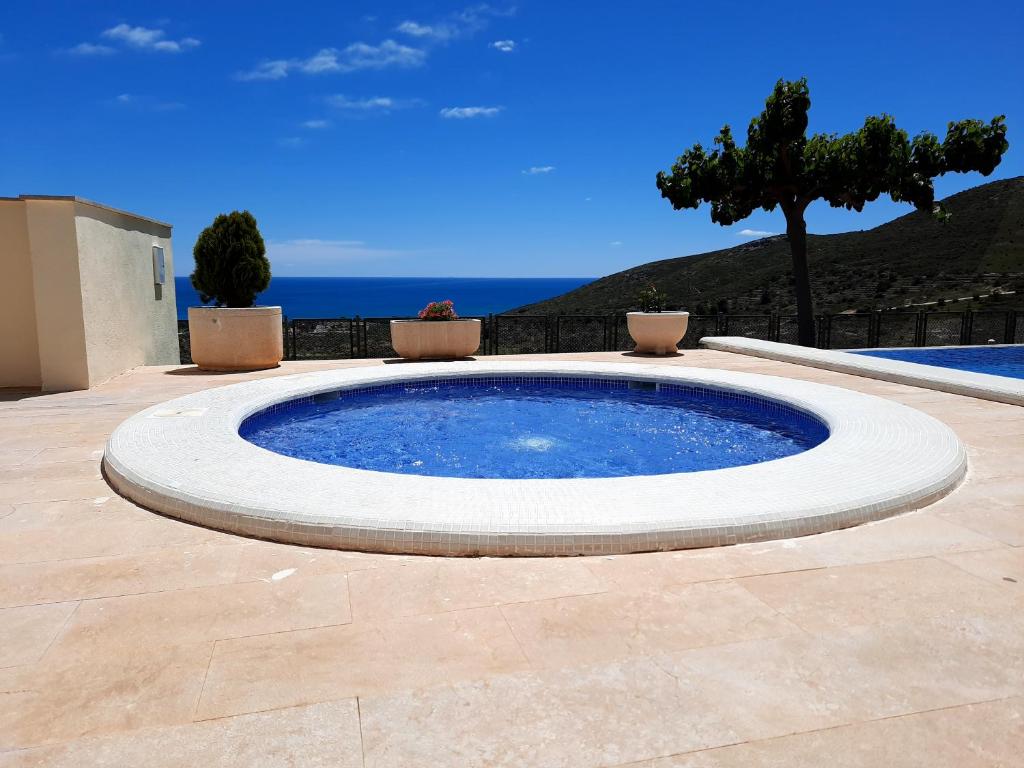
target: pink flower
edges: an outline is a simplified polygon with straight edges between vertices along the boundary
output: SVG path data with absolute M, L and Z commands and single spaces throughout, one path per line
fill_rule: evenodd
M 449 300 L 430 302 L 424 309 L 419 312 L 418 317 L 423 320 L 452 320 L 458 317 L 454 310 L 453 302 Z

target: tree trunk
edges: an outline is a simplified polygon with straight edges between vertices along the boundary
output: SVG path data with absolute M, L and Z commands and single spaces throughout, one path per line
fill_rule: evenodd
M 801 346 L 814 347 L 816 334 L 815 319 L 811 289 L 806 244 L 806 225 L 802 212 L 791 211 L 786 213 L 787 225 L 787 234 L 791 249 L 795 294 L 797 306 L 798 326 L 798 342 Z

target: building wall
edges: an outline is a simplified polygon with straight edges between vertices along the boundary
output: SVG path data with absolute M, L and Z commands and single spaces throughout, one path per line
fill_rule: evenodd
M 38 352 L 32 272 L 25 207 L 21 200 L 0 199 L 0 387 L 37 387 L 41 385 L 40 365 Z
M 45 391 L 85 389 L 139 365 L 178 363 L 178 349 L 170 226 L 73 197 L 23 196 L 19 198 L 0 198 L 0 387 L 40 387 Z M 151 250 L 155 244 L 165 249 L 166 283 L 158 287 L 154 281 Z
M 75 224 L 85 330 L 85 342 L 90 384 L 95 385 L 137 365 L 176 364 L 179 358 L 170 227 L 78 201 L 75 205 Z M 156 244 L 165 249 L 165 285 L 155 285 L 152 261 L 152 248 Z
M 90 383 L 85 350 L 85 337 L 73 200 L 47 200 L 26 200 L 26 215 L 32 264 L 38 346 L 42 387 L 49 392 L 89 388 Z

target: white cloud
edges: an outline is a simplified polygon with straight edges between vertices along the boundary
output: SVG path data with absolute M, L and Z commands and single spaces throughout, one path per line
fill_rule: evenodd
M 361 70 L 379 70 L 393 68 L 414 68 L 422 65 L 426 57 L 426 51 L 397 43 L 389 39 L 375 45 L 359 42 L 351 44 L 342 49 L 323 48 L 307 59 L 280 59 L 263 61 L 252 70 L 236 74 L 237 79 L 245 81 L 260 80 L 279 80 L 296 71 L 306 74 L 349 73 Z
M 200 41 L 195 38 L 187 37 L 179 41 L 167 40 L 162 40 L 158 41 L 152 46 L 153 50 L 176 53 L 200 46 Z
M 620 247 L 624 244 L 623 243 L 622 241 L 615 240 L 617 241 L 611 241 L 609 244 L 610 247 L 614 247 L 615 248 Z
M 323 129 L 330 127 L 330 121 L 323 119 L 311 119 L 302 123 L 303 127 L 314 130 Z
M 392 258 L 405 254 L 401 251 L 370 247 L 363 241 L 353 240 L 297 239 L 279 241 L 266 241 L 267 252 L 274 265 L 276 274 L 307 275 L 317 275 L 330 276 L 336 274 L 344 275 L 346 265 L 353 262 L 378 260 Z
M 133 101 L 132 95 L 127 93 L 123 93 L 116 96 L 116 101 L 120 103 L 129 103 Z
M 293 68 L 294 63 L 287 60 L 272 60 L 262 62 L 253 69 L 246 72 L 237 73 L 236 78 L 243 81 L 258 80 L 277 80 L 287 77 L 289 70 Z
M 410 20 L 404 21 L 395 28 L 398 32 L 414 37 L 423 38 L 432 38 L 442 40 L 446 40 L 453 36 L 455 32 L 450 26 L 445 24 L 435 25 L 426 25 Z
M 108 38 L 122 41 L 136 47 L 144 48 L 152 46 L 164 35 L 163 31 L 155 29 L 150 29 L 143 27 L 134 27 L 123 23 L 102 32 L 103 36 Z
M 404 20 L 395 29 L 400 33 L 421 39 L 428 39 L 443 43 L 461 37 L 468 37 L 486 28 L 492 18 L 513 16 L 516 8 L 495 8 L 485 3 L 481 3 L 451 14 L 440 21 L 428 25 L 414 20 Z
M 739 236 L 753 238 L 759 238 L 773 236 L 780 234 L 775 232 L 749 229 L 743 229 L 737 233 Z
M 167 39 L 165 30 L 130 25 L 123 23 L 103 31 L 102 36 L 108 39 L 120 42 L 130 47 L 138 49 L 172 53 L 178 53 L 200 46 L 200 41 L 193 37 L 186 37 L 179 40 Z
M 509 53 L 514 52 L 516 45 L 515 40 L 498 40 L 490 43 L 490 47 L 502 52 Z
M 549 166 L 533 166 L 528 169 L 522 171 L 523 174 L 528 175 L 539 175 L 548 174 L 554 171 L 556 167 L 548 165 Z
M 343 94 L 337 94 L 327 97 L 326 102 L 331 106 L 342 110 L 358 112 L 388 111 L 409 106 L 411 102 L 394 99 L 390 97 L 370 97 L 358 99 L 353 99 Z
M 95 44 L 83 42 L 67 50 L 73 55 L 90 56 L 101 56 L 110 55 L 116 52 L 112 47 L 100 44 Z
M 338 63 L 338 71 L 347 72 L 368 69 L 407 68 L 421 66 L 424 62 L 426 55 L 424 51 L 397 43 L 392 40 L 386 40 L 376 47 L 365 43 L 354 43 L 343 49 L 341 59 Z
M 477 106 L 471 107 L 450 107 L 442 109 L 440 112 L 441 117 L 448 119 L 469 119 L 479 117 L 493 117 L 504 109 L 500 106 L 489 107 Z
M 285 137 L 278 140 L 279 146 L 287 148 L 296 148 L 300 147 L 306 143 L 305 139 L 301 137 Z
M 330 48 L 321 50 L 305 61 L 300 63 L 299 69 L 307 74 L 317 74 L 328 72 L 338 71 L 341 65 L 339 62 L 339 52 L 337 49 Z

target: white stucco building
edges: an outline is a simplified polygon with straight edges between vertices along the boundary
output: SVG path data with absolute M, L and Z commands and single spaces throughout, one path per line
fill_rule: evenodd
M 83 390 L 136 366 L 178 363 L 178 350 L 171 225 L 75 197 L 24 195 L 16 198 L 0 198 L 0 387 L 38 387 L 44 391 Z M 163 255 L 163 281 L 155 264 Z

